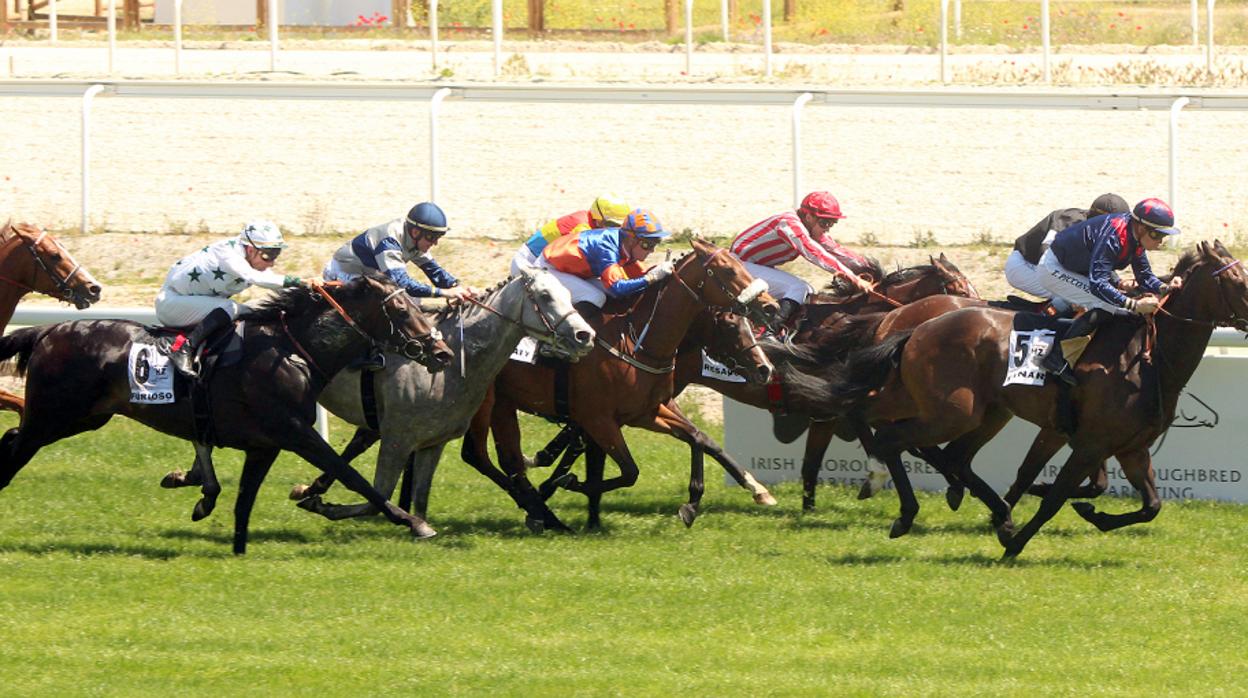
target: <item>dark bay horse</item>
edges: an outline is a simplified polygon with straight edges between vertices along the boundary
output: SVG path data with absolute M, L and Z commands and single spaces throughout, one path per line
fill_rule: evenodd
M 27 293 L 38 292 L 72 304 L 81 311 L 100 299 L 101 286 L 81 264 L 77 263 L 63 245 L 45 231 L 31 224 L 10 222 L 0 228 L 0 334 L 7 327 L 18 303 Z M 0 409 L 22 412 L 24 403 L 21 397 L 0 390 Z
M 1059 429 L 1059 389 L 1050 382 L 1043 387 L 1002 385 L 1006 370 L 1013 313 L 989 308 L 967 308 L 932 319 L 908 334 L 903 332 L 877 346 L 851 354 L 844 376 L 829 392 L 829 406 L 839 402 L 841 413 L 877 426 L 875 434 L 864 433 L 869 453 L 887 463 L 902 501 L 900 517 L 894 522 L 891 535 L 903 535 L 910 527 L 918 508 L 899 456 L 908 449 L 950 443 L 942 452 L 947 464 L 990 509 L 1007 557 L 1017 556 L 1042 525 L 1056 513 L 1085 478 L 1091 477 L 1107 458 L 1115 457 L 1143 500 L 1140 511 L 1118 515 L 1104 514 L 1085 502 L 1074 509 L 1103 532 L 1154 519 L 1162 507 L 1155 486 L 1149 448 L 1173 420 L 1179 393 L 1199 364 L 1215 326 L 1248 327 L 1248 275 L 1220 242 L 1202 243 L 1179 259 L 1173 275 L 1184 279 L 1182 288 L 1172 292 L 1154 321 L 1155 331 L 1129 319 L 1103 325 L 1075 367 L 1080 383 L 1071 392 L 1080 420 L 1068 438 L 1072 452 L 1032 519 L 1015 534 L 1008 505 L 970 470 L 971 459 L 1015 414 L 1046 429 Z
M 574 423 L 620 467 L 621 476 L 603 480 L 600 468 L 589 467 L 585 483 L 570 474 L 562 486 L 590 498 L 590 527 L 599 525 L 598 502 L 603 493 L 634 484 L 639 471 L 620 430 L 625 424 L 667 434 L 692 445 L 696 430 L 685 417 L 667 407 L 674 393 L 674 362 L 677 351 L 698 314 L 708 307 L 728 307 L 746 313 L 760 309 L 773 316 L 777 303 L 730 253 L 696 237 L 692 242 L 694 252 L 681 259 L 672 277 L 652 291 L 647 291 L 627 314 L 611 317 L 599 331 L 597 348 L 581 361 L 568 367 L 567 409 L 565 415 L 557 404 L 554 369 L 511 361 L 495 381 L 493 406 L 483 406 L 466 436 L 465 455 L 487 461 L 486 436 L 492 429 L 500 467 L 512 477 L 521 477 L 525 467 L 516 412 L 520 410 Z
M 262 304 L 247 319 L 241 360 L 233 365 L 218 367 L 208 385 L 213 431 L 211 446 L 244 449 L 246 456 L 235 508 L 234 553 L 245 553 L 249 517 L 258 490 L 280 450 L 292 451 L 339 480 L 383 510 L 391 522 L 409 527 L 417 538 L 433 535 L 427 523 L 394 507 L 324 441 L 314 428 L 316 398 L 331 377 L 376 342 L 434 367 L 447 365 L 452 355 L 423 314 L 398 286 L 382 278 L 365 277 L 330 290 L 291 289 Z M 191 441 L 198 438 L 190 401 L 184 394 L 170 404 L 131 403 L 130 378 L 132 345 L 155 343 L 147 328 L 135 322 L 98 320 L 68 322 L 20 330 L 0 339 L 0 361 L 17 357 L 17 371 L 26 375 L 27 409 L 18 428 L 10 429 L 0 440 L 0 489 L 4 488 L 43 446 L 82 432 L 98 429 L 119 413 L 168 434 Z M 219 489 L 209 467 L 205 475 L 217 492 L 204 491 L 214 499 Z M 157 370 L 140 357 L 132 370 Z M 185 384 L 174 383 L 174 393 L 185 393 Z

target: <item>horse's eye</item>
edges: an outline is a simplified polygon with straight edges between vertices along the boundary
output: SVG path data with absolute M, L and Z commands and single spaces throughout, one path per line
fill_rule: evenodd
M 51 261 L 55 263 L 59 263 L 62 259 L 62 257 L 59 253 L 51 256 Z
M 552 298 L 552 294 L 548 291 L 544 291 L 539 294 L 540 299 L 544 301 L 550 301 Z

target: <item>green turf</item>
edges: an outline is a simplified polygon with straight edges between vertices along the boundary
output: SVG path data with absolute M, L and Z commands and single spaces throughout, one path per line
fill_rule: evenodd
M 1172 502 L 1152 524 L 1101 535 L 1068 510 L 1059 515 L 1012 565 L 997 562 L 1001 549 L 985 527 L 986 512 L 973 500 L 953 514 L 938 496 L 926 496 L 914 533 L 896 541 L 885 538 L 897 504 L 891 492 L 861 503 L 847 489 L 823 488 L 818 513 L 803 516 L 796 487 L 778 487 L 779 508 L 760 509 L 711 470 L 703 517 L 688 531 L 675 518 L 687 479 L 686 451 L 673 441 L 629 431 L 644 474 L 635 489 L 606 496 L 603 533 L 532 536 L 514 507 L 448 449 L 434 486 L 430 517 L 442 536 L 421 544 L 382 520 L 330 523 L 297 509 L 284 498 L 291 484 L 311 477 L 311 467 L 287 455 L 278 461 L 256 507 L 248 556 L 235 559 L 229 545 L 239 454 L 220 451 L 217 465 L 226 489 L 217 512 L 203 523 L 188 520 L 197 492 L 158 489 L 163 473 L 189 462 L 189 446 L 120 419 L 101 430 L 48 447 L 0 496 L 0 695 L 346 695 L 471 693 L 493 695 L 628 695 L 891 694 L 895 695 L 1244 694 L 1248 636 L 1248 506 Z M 552 506 L 574 527 L 585 520 L 580 496 L 560 492 Z M 1099 504 L 1115 512 L 1134 509 L 1135 501 L 1109 499 Z M 350 433 L 336 423 L 333 440 L 340 445 Z M 527 420 L 530 435 L 551 429 Z M 1030 499 L 1021 508 L 1020 521 L 1035 509 Z

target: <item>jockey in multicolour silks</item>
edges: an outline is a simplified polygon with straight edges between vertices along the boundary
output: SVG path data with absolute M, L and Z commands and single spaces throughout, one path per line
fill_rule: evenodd
M 555 239 L 590 229 L 618 228 L 632 208 L 613 195 L 604 195 L 596 198 L 588 210 L 579 211 L 545 222 L 533 234 L 514 254 L 510 269 L 512 277 L 518 275 L 520 267 L 534 267 L 546 246 Z
M 429 253 L 449 230 L 444 212 L 435 203 L 425 202 L 413 207 L 405 217 L 370 228 L 339 248 L 324 268 L 323 276 L 325 280 L 348 281 L 370 271 L 384 274 L 414 297 L 439 297 L 457 300 L 476 297 L 480 292 L 472 287 L 461 286 L 456 278 L 440 266 Z M 428 278 L 432 285 L 417 281 L 409 275 L 406 266 L 409 261 L 416 264 Z
M 1076 319 L 1069 330 L 1065 341 L 1090 335 L 1094 328 L 1114 315 L 1153 315 L 1161 304 L 1158 297 L 1180 287 L 1182 278 L 1176 278 L 1164 285 L 1151 270 L 1146 251 L 1159 249 L 1168 237 L 1179 233 L 1172 209 L 1158 198 L 1149 198 L 1138 203 L 1131 212 L 1098 216 L 1060 232 L 1039 262 L 1040 280 L 1051 296 L 1088 309 Z M 1058 344 L 1041 362 L 1040 366 L 1072 385 L 1075 379 Z M 1132 266 L 1136 285 L 1149 294 L 1137 299 L 1129 298 L 1119 291 L 1113 280 L 1113 271 Z
M 1129 212 L 1129 206 L 1123 198 L 1115 194 L 1108 193 L 1095 198 L 1090 209 L 1067 208 L 1054 210 L 1016 240 L 1013 250 L 1005 262 L 1004 270 L 1007 281 L 1012 287 L 1037 297 L 1049 299 L 1051 294 L 1041 282 L 1038 267 L 1039 261 L 1058 233 L 1074 225 L 1100 215 Z M 1062 299 L 1051 299 L 1055 310 L 1060 314 L 1071 310 Z
M 286 246 L 280 231 L 272 222 L 260 220 L 246 224 L 238 236 L 212 244 L 177 261 L 169 271 L 155 301 L 156 318 L 164 325 L 172 327 L 195 327 L 189 334 L 176 338 L 161 338 L 160 344 L 177 370 L 189 376 L 196 376 L 195 353 L 212 334 L 252 311 L 249 306 L 229 299 L 252 285 L 270 289 L 279 289 L 319 283 L 317 279 L 302 280 L 297 277 L 277 273 L 271 270 L 279 254 Z
M 671 275 L 675 265 L 667 260 L 645 271 L 641 264 L 669 233 L 653 213 L 643 209 L 635 209 L 627 215 L 619 228 L 592 229 L 557 238 L 546 246 L 538 263 L 538 267 L 549 270 L 571 293 L 574 305 L 583 318 L 596 327 L 600 324 L 601 310 L 607 296 L 622 297 L 638 293 Z
M 772 294 L 779 298 L 780 310 L 776 318 L 776 326 L 783 326 L 792 318 L 813 291 L 811 285 L 794 275 L 775 268 L 800 256 L 824 270 L 843 277 L 859 288 L 869 291 L 871 283 L 859 276 L 870 269 L 870 264 L 864 257 L 841 246 L 826 235 L 838 220 L 845 218 L 837 200 L 828 192 L 816 191 L 807 195 L 797 211 L 787 211 L 759 222 L 737 235 L 729 249 L 741 259 L 752 276 L 766 281 Z

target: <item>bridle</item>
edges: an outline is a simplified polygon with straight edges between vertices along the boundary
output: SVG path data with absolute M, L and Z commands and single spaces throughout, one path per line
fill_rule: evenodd
M 489 312 L 503 320 L 519 327 L 529 336 L 544 344 L 559 349 L 560 341 L 558 330 L 577 312 L 573 307 L 552 321 L 542 309 L 538 301 L 534 296 L 532 286 L 532 280 L 528 277 L 523 277 L 522 282 L 525 298 L 535 311 L 544 328 L 537 328 L 515 319 L 504 315 L 494 308 L 474 298 L 465 298 L 468 302 Z
M 1211 276 L 1217 278 L 1217 283 L 1219 298 L 1228 315 L 1227 319 L 1222 321 L 1241 331 L 1248 332 L 1248 318 L 1241 318 L 1237 316 L 1226 294 L 1225 288 L 1221 281 L 1221 274 L 1226 271 L 1242 264 L 1241 260 L 1235 259 L 1211 272 Z M 1171 296 L 1167 295 L 1159 304 L 1158 311 L 1170 318 L 1186 323 L 1209 327 L 1217 327 L 1222 324 L 1218 321 L 1202 320 L 1182 317 L 1174 314 L 1165 309 L 1164 306 Z
M 49 238 L 56 246 L 58 251 L 75 265 L 64 277 L 59 277 L 38 252 L 38 245 L 45 237 L 49 237 L 46 230 L 41 230 L 39 236 L 30 241 L 13 229 L 14 239 L 20 240 L 31 255 L 35 263 L 53 283 L 60 297 L 64 300 L 72 300 L 76 294 L 75 289 L 68 282 L 82 270 L 82 265 L 54 238 Z M 29 292 L 37 291 L 33 287 L 4 275 L 0 275 L 0 280 Z
M 728 286 L 715 272 L 715 267 L 711 266 L 714 261 L 719 255 L 728 253 L 727 249 L 719 248 L 704 259 L 702 263 L 705 278 L 695 287 L 691 286 L 675 271 L 672 275 L 682 288 L 698 303 L 708 307 L 713 307 L 702 298 L 701 293 L 708 279 L 716 285 L 724 295 L 733 298 L 733 304 L 726 309 L 741 315 L 747 316 L 754 310 L 749 305 L 767 290 L 766 282 L 760 279 L 755 279 L 744 289 L 738 293 L 734 293 Z
M 381 345 L 388 350 L 400 354 L 413 361 L 421 361 L 429 355 L 429 345 L 441 339 L 442 335 L 436 328 L 432 328 L 428 333 L 413 337 L 403 328 L 401 319 L 396 319 L 387 304 L 393 299 L 407 292 L 401 288 L 386 295 L 380 302 L 381 309 L 390 326 L 390 332 L 387 340 L 380 342 L 362 329 L 359 325 L 326 289 L 324 285 L 319 284 L 313 287 L 344 320 L 346 324 L 369 342 L 373 346 Z M 401 343 L 393 340 L 396 336 L 402 339 Z
M 748 345 L 740 347 L 738 351 L 728 352 L 712 351 L 710 345 L 705 346 L 707 355 L 719 362 L 731 371 L 740 375 L 749 371 L 750 367 L 741 362 L 738 357 L 750 354 L 759 347 L 753 325 L 748 316 L 738 315 L 747 325 L 747 331 L 751 341 Z M 713 319 L 713 323 L 718 322 L 718 319 Z

